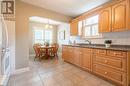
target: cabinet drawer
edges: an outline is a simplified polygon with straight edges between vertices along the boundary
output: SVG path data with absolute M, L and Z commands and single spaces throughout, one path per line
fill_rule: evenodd
M 124 58 L 126 58 L 126 54 L 127 56 L 126 52 L 120 51 L 107 50 L 107 55 L 112 56 Z
M 103 56 L 95 55 L 93 60 L 95 64 L 96 63 L 105 64 L 106 65 L 114 68 L 122 71 L 126 72 L 126 59 L 114 59 L 110 58 L 107 56 Z
M 111 68 L 101 65 L 97 64 L 94 64 L 93 67 L 93 71 L 98 74 L 102 76 L 112 80 L 113 81 L 117 83 L 124 84 L 126 83 L 126 73 L 122 72 L 120 72 Z
M 82 51 L 83 53 L 90 52 L 91 54 L 92 50 L 93 49 L 87 48 L 82 48 Z
M 95 54 L 106 55 L 106 50 L 100 49 L 94 49 L 93 51 Z

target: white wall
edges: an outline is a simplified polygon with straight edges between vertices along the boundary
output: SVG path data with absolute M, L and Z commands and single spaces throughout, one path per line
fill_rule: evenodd
M 123 32 L 115 32 L 107 33 L 103 33 L 103 38 L 99 39 L 93 39 L 92 42 L 95 43 L 100 44 L 104 44 L 104 40 L 108 39 L 112 40 L 113 43 L 111 44 L 116 45 L 130 45 L 130 31 L 125 31 Z
M 46 9 L 32 5 L 22 2 L 20 1 L 22 0 L 15 0 L 16 5 L 14 6 L 16 6 L 15 9 L 16 7 L 15 12 L 16 10 L 15 14 L 16 12 L 15 19 L 16 23 L 15 25 L 16 29 L 15 33 L 16 31 L 16 69 L 18 69 L 25 68 L 29 66 L 29 41 L 28 43 L 29 39 L 29 17 L 36 16 L 47 18 L 54 20 L 65 22 L 67 22 L 72 18 L 58 13 L 56 12 L 50 11 Z
M 64 44 L 68 44 L 68 42 L 70 38 L 70 25 L 67 23 L 63 23 L 56 28 L 58 28 L 57 33 L 58 34 L 57 37 L 57 41 L 60 47 L 59 50 L 61 53 L 61 45 Z M 59 32 L 61 31 L 65 31 L 65 40 L 60 40 L 59 37 Z
M 106 33 L 102 33 L 103 38 L 102 36 L 102 38 L 93 39 L 89 39 L 87 40 L 92 40 L 90 41 L 94 44 L 104 44 L 104 41 L 110 39 L 108 40 L 112 40 L 112 44 L 115 45 L 130 45 L 130 31 L 126 31 L 122 32 L 116 32 Z M 76 40 L 78 42 L 84 42 L 84 39 L 82 39 L 78 37 L 71 37 L 72 42 L 74 40 Z

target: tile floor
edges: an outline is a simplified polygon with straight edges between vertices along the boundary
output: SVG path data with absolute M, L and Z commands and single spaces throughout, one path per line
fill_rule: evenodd
M 9 81 L 8 86 L 115 86 L 91 74 L 86 72 L 87 71 L 84 71 L 79 68 L 68 63 L 56 60 L 52 59 L 54 60 L 44 60 L 40 62 L 38 61 L 33 61 L 33 59 L 31 59 L 30 62 L 30 71 L 20 74 L 21 75 L 16 75 L 12 76 L 10 80 Z

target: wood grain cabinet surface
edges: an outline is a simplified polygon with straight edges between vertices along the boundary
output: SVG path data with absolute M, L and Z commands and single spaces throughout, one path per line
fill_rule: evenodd
M 127 73 L 121 72 L 110 67 L 105 66 L 103 65 L 97 64 L 93 64 L 93 72 L 98 74 L 102 76 L 115 82 L 119 84 L 119 85 L 126 86 L 126 81 L 127 77 L 126 79 L 126 74 Z
M 100 11 L 99 14 L 99 31 L 100 33 L 105 32 L 111 32 L 111 17 L 112 19 L 111 14 L 111 7 L 107 7 L 109 8 L 106 8 Z
M 74 58 L 73 60 L 74 55 L 73 57 L 74 54 L 74 50 L 73 47 L 69 47 L 71 46 L 67 47 L 69 46 L 63 46 L 62 49 L 62 58 L 66 61 L 71 62 L 69 63 L 73 63 Z
M 130 19 L 130 0 L 116 0 L 111 3 L 109 3 L 98 8 L 92 9 L 94 10 L 89 11 L 89 13 L 86 12 L 86 13 L 72 20 L 70 24 L 71 31 L 71 35 L 78 35 L 78 24 L 79 20 L 78 20 L 79 18 L 81 22 L 81 19 L 82 21 L 86 19 L 87 17 L 92 16 L 94 15 L 92 14 L 96 14 L 99 15 L 99 33 L 110 32 L 120 32 L 128 30 L 130 30 L 130 23 L 129 25 Z M 82 33 L 83 30 L 81 30 L 82 35 L 83 35 L 83 31 Z M 82 20 L 81 18 L 79 17 L 82 17 Z
M 68 50 L 67 52 L 68 48 L 67 46 L 62 46 L 62 57 L 66 62 L 68 59 Z
M 81 67 L 87 70 L 91 71 L 92 69 L 91 65 L 92 67 L 92 49 L 88 48 L 82 48 L 82 52 L 81 61 Z
M 89 71 L 105 78 L 111 81 L 115 82 L 116 85 L 123 86 L 129 86 L 130 84 L 130 52 L 128 51 L 113 50 L 101 49 L 85 48 L 77 47 L 63 46 L 62 53 L 62 58 L 66 61 L 75 65 L 82 68 L 83 69 Z
M 116 4 L 112 6 L 112 31 L 124 31 L 126 28 L 127 30 L 126 25 L 126 20 L 127 16 L 126 18 L 127 11 L 125 10 L 127 10 L 126 1 L 123 1 L 123 2 Z
M 81 54 L 82 56 L 81 48 L 79 47 L 75 47 L 74 50 L 74 60 L 73 64 L 78 65 L 76 66 L 81 66 Z
M 78 35 L 78 21 L 79 20 L 75 19 L 71 21 L 70 24 L 70 34 L 71 36 L 75 36 Z

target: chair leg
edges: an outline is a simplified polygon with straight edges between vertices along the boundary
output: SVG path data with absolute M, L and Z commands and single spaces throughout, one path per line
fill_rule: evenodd
M 34 61 L 36 61 L 37 56 L 35 56 Z

